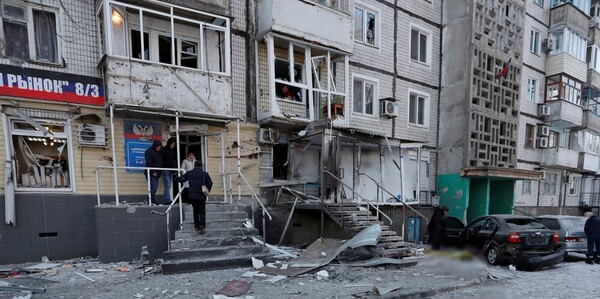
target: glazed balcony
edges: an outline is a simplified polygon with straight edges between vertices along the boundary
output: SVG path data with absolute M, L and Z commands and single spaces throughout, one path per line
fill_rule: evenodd
M 300 39 L 312 42 L 346 52 L 351 54 L 353 47 L 353 19 L 351 13 L 350 0 L 333 1 L 327 0 L 260 0 L 258 6 L 258 32 L 263 33 L 273 32 L 280 33 Z M 311 16 L 308 22 L 304 16 Z
M 558 148 L 551 148 L 543 149 L 542 154 L 541 166 L 544 167 L 572 170 L 578 169 L 579 159 L 579 153 L 580 152 L 564 148 L 556 147 Z
M 583 12 L 575 6 L 570 4 L 565 4 L 567 5 L 562 5 L 552 8 L 550 12 L 550 29 L 563 26 L 570 27 L 580 32 L 584 33 L 588 33 L 589 23 L 589 17 Z

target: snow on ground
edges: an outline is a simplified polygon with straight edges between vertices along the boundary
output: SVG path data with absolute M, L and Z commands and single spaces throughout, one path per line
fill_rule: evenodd
M 494 267 L 497 271 L 512 278 L 503 278 L 496 280 L 489 280 L 485 284 L 438 295 L 433 298 L 438 299 L 471 298 L 501 299 L 558 298 L 580 299 L 589 298 L 600 298 L 600 264 L 591 265 L 584 263 L 584 255 L 572 254 L 565 261 L 552 268 L 530 272 L 510 270 L 508 266 Z

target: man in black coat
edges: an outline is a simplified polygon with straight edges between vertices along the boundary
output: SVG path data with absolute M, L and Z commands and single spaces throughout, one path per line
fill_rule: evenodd
M 600 256 L 599 258 L 600 250 L 600 218 L 598 218 L 591 212 L 587 212 L 583 215 L 589 217 L 585 223 L 584 230 L 587 236 L 588 251 L 587 256 L 586 263 L 591 264 L 595 262 L 600 265 Z M 595 245 L 595 250 L 593 249 Z
M 152 144 L 145 152 L 145 167 L 158 168 L 162 168 L 162 158 L 160 153 L 162 146 L 162 142 L 159 140 L 154 140 Z M 148 172 L 144 170 L 144 174 L 147 180 L 149 179 L 150 183 L 150 194 L 151 200 L 153 204 L 157 204 L 155 197 L 156 192 L 158 187 L 158 181 L 161 175 L 161 170 L 150 170 L 150 176 L 148 179 Z
M 188 199 L 192 203 L 193 209 L 194 226 L 199 233 L 203 234 L 206 224 L 206 215 L 205 206 L 207 198 L 202 189 L 202 186 L 205 186 L 209 192 L 212 188 L 213 183 L 209 174 L 202 169 L 202 161 L 195 161 L 194 168 L 190 171 L 187 172 L 178 179 L 181 183 L 189 181 Z
M 163 196 L 163 203 L 167 205 L 171 203 L 172 197 L 172 188 L 173 176 L 176 171 L 178 163 L 177 162 L 177 153 L 175 148 L 176 144 L 176 138 L 174 137 L 169 138 L 165 147 L 161 149 L 160 153 L 162 157 L 162 168 L 173 168 L 173 171 L 163 170 L 162 173 L 164 189 Z

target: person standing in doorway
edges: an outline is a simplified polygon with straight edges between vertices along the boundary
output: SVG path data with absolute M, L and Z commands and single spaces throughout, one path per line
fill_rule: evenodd
M 205 186 L 209 193 L 212 188 L 213 183 L 209 174 L 202 169 L 202 161 L 195 161 L 194 167 L 191 171 L 187 172 L 178 179 L 180 183 L 189 182 L 189 187 L 188 194 L 189 200 L 192 204 L 193 208 L 193 216 L 195 229 L 201 234 L 203 234 L 206 226 L 206 214 L 205 207 L 207 196 L 203 191 L 203 186 Z
M 195 154 L 193 152 L 189 152 L 186 157 L 182 162 L 180 167 L 181 169 L 181 175 L 182 175 L 190 171 L 194 168 L 194 164 L 196 160 Z M 182 198 L 183 202 L 188 203 L 189 203 L 189 182 L 184 182 L 183 185 L 184 188 L 182 194 Z
M 162 147 L 162 142 L 159 140 L 154 140 L 152 144 L 145 152 L 145 167 L 150 168 L 158 168 L 162 167 L 162 157 L 160 152 Z M 152 204 L 157 204 L 155 197 L 156 192 L 158 187 L 158 181 L 161 175 L 161 170 L 150 169 L 149 171 L 144 170 L 144 174 L 146 178 L 150 183 L 150 196 Z M 149 172 L 149 177 L 147 176 Z
M 171 204 L 172 194 L 172 183 L 175 169 L 177 168 L 177 154 L 175 149 L 176 143 L 176 138 L 174 137 L 169 138 L 165 147 L 161 150 L 161 154 L 162 158 L 163 168 L 173 168 L 173 170 L 163 170 L 162 177 L 163 175 L 163 183 L 164 187 L 163 198 L 163 203 L 167 205 Z
M 433 250 L 437 250 L 441 249 L 441 246 L 444 238 L 445 232 L 445 215 L 448 211 L 448 207 L 444 206 L 440 208 L 439 206 L 434 208 L 434 211 L 431 219 L 427 227 L 429 236 L 429 242 L 431 245 Z
M 584 230 L 587 236 L 587 241 L 588 249 L 586 263 L 591 264 L 595 263 L 600 265 L 600 218 L 598 218 L 591 212 L 587 212 L 583 215 L 588 218 L 584 226 Z

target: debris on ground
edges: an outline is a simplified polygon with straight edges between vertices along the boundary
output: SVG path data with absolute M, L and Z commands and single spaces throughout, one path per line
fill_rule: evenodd
M 232 280 L 224 286 L 219 290 L 215 293 L 231 297 L 237 297 L 246 294 L 249 290 L 251 286 L 251 282 L 243 280 Z

